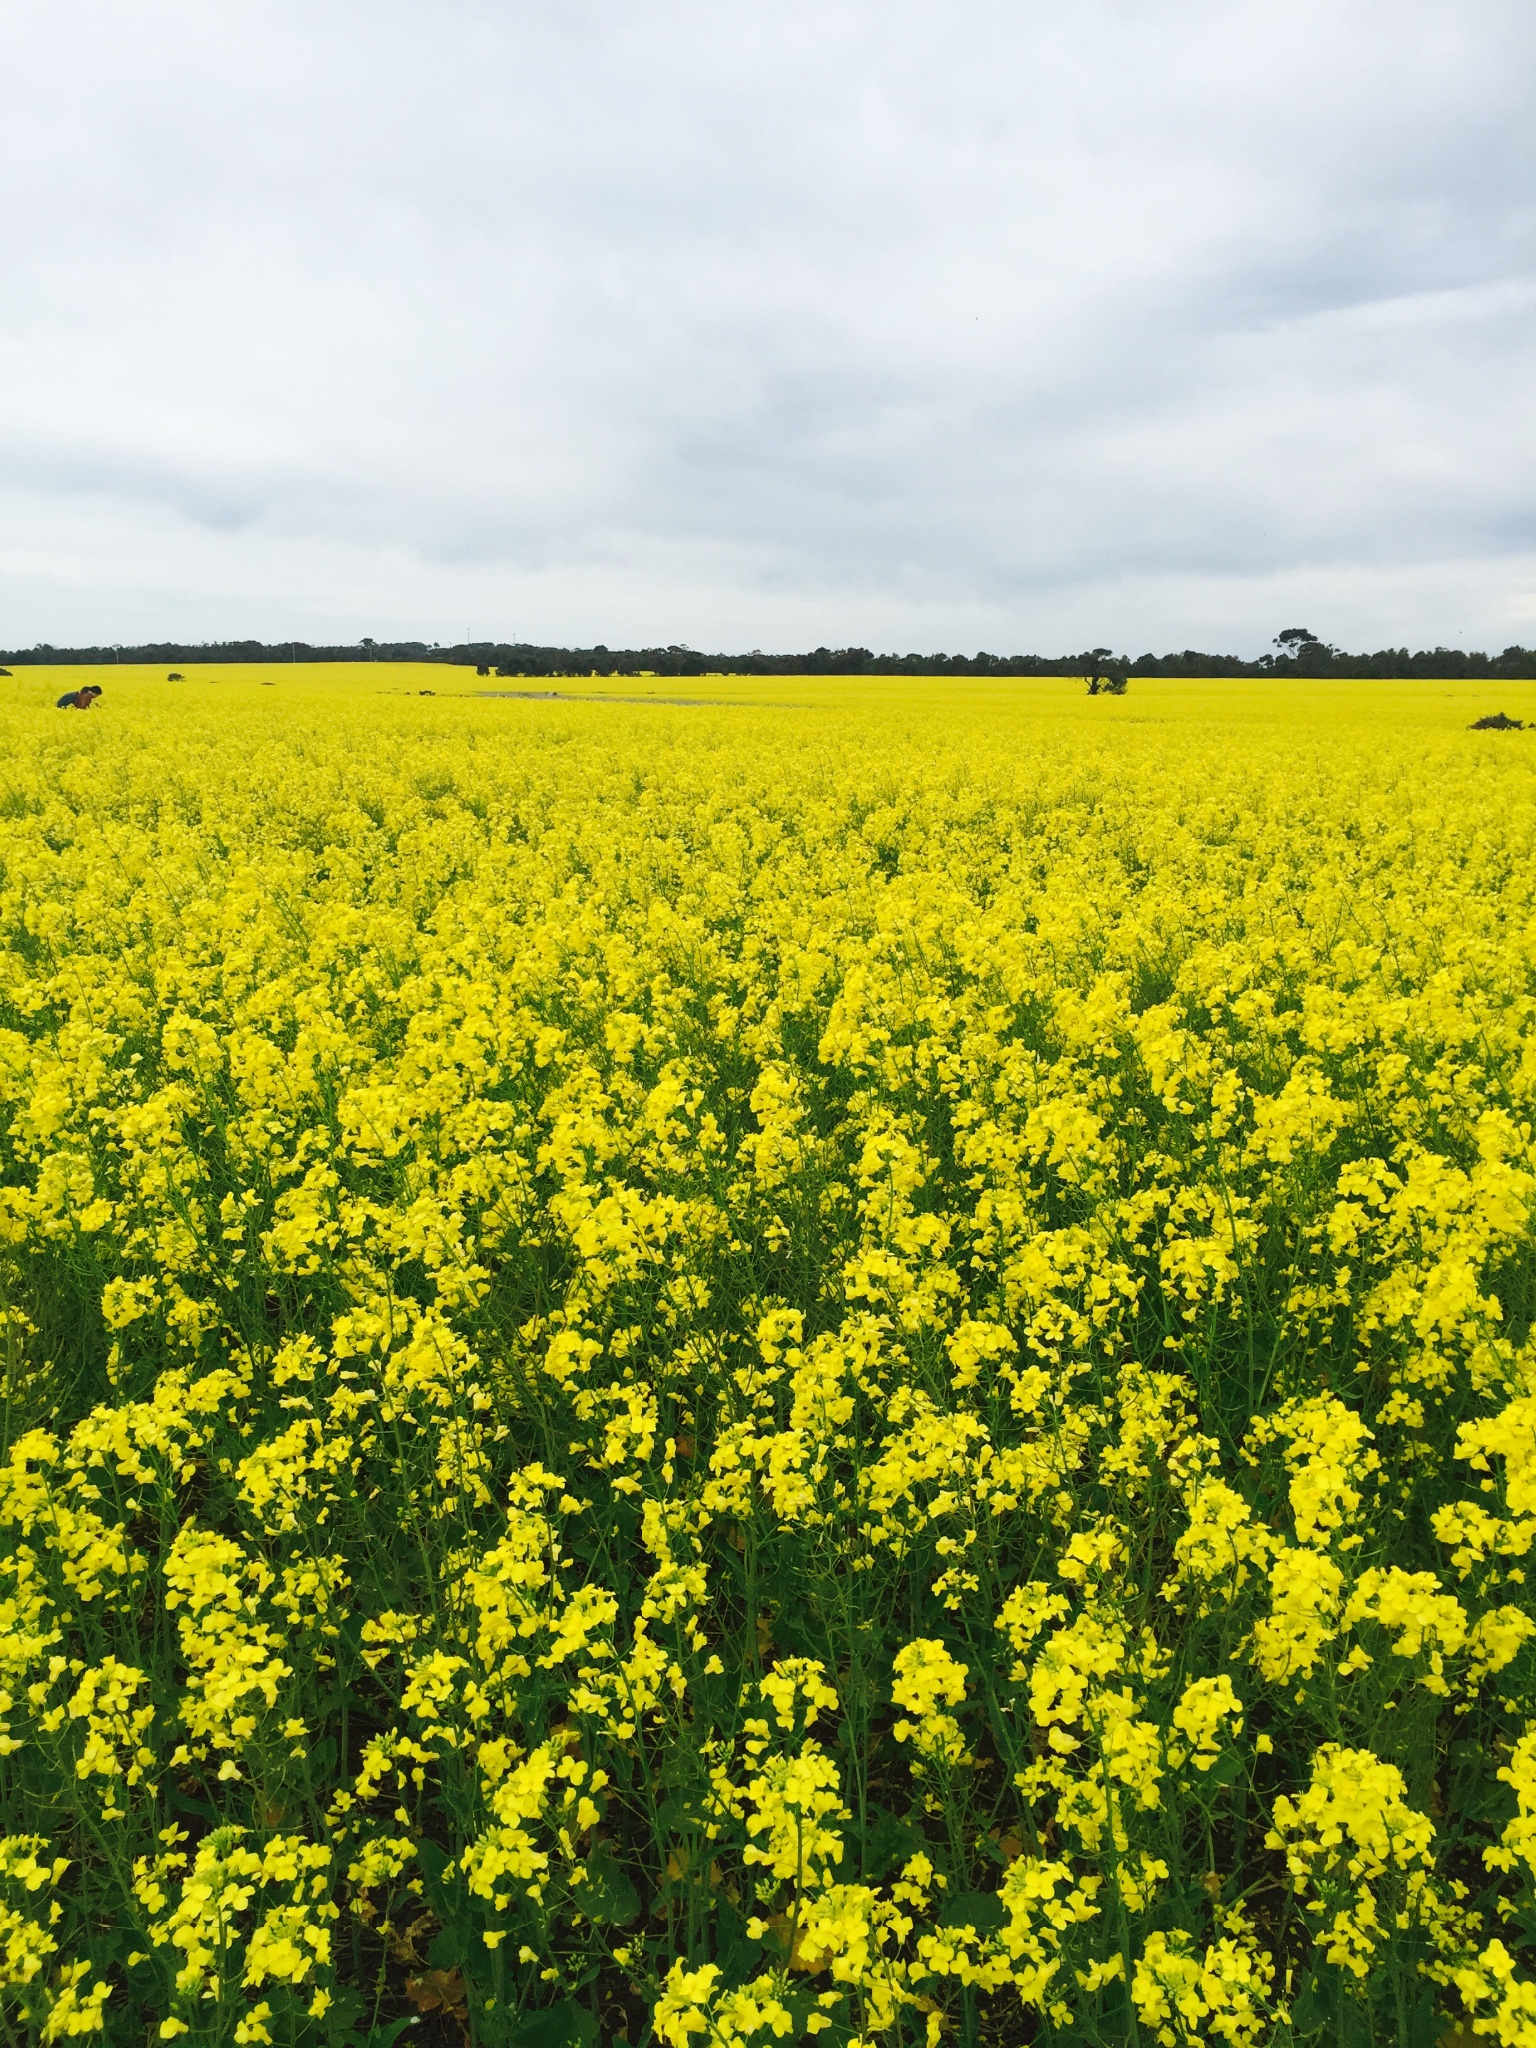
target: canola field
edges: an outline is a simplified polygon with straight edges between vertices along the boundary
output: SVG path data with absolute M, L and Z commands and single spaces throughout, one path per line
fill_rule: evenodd
M 1488 704 L 1452 687 L 1135 683 L 1124 702 L 1085 701 L 1079 684 L 697 683 L 692 704 L 483 700 L 465 671 L 115 672 L 89 715 L 50 708 L 79 670 L 1 679 L 0 858 L 0 2027 L 6 2041 L 528 2048 L 1080 2044 L 1536 2042 L 1536 1271 L 1536 736 L 1464 729 Z M 553 685 L 610 698 L 664 685 Z

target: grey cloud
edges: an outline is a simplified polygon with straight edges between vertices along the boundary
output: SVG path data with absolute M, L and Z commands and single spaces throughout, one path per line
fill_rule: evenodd
M 1032 0 L 788 0 L 723 9 L 700 0 L 357 4 L 61 5 L 12 14 L 18 114 L 1 132 L 0 640 L 211 630 L 463 633 L 464 628 L 616 643 L 650 634 L 734 647 L 850 637 L 874 644 L 1263 644 L 1279 605 L 1350 641 L 1513 637 L 1530 614 L 1533 276 L 1530 126 L 1536 19 L 1519 1 L 1089 0 L 1070 10 Z

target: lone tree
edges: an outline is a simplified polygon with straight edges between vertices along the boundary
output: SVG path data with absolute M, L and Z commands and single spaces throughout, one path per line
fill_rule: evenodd
M 1275 644 L 1280 650 L 1282 655 L 1298 658 L 1327 658 L 1333 651 L 1330 646 L 1320 641 L 1310 629 L 1300 628 L 1288 628 L 1275 635 Z
M 1087 658 L 1088 672 L 1086 676 L 1087 691 L 1090 696 L 1101 694 L 1124 695 L 1127 685 L 1125 677 L 1106 672 L 1106 665 L 1112 660 L 1112 650 L 1106 647 L 1090 649 Z

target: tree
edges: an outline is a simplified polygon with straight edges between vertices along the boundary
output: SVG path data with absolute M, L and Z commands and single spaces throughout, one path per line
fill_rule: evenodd
M 1275 644 L 1283 654 L 1298 658 L 1316 659 L 1329 657 L 1335 651 L 1328 645 L 1320 641 L 1310 629 L 1300 628 L 1287 628 L 1275 636 Z

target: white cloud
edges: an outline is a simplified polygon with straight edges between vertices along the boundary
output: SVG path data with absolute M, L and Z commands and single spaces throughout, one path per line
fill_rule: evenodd
M 687 641 L 730 648 L 853 640 L 880 647 L 1261 646 L 1292 614 L 1346 644 L 1532 637 L 1533 221 L 1528 164 L 1536 19 L 1521 0 L 1080 0 L 775 0 L 722 8 L 696 0 L 447 0 L 116 7 L 64 1 L 13 15 L 14 114 L 0 130 L 0 643 L 232 633 Z

